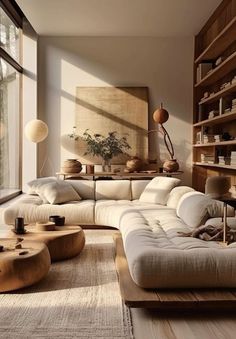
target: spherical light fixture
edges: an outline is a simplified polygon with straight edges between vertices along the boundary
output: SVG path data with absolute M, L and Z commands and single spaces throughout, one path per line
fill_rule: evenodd
M 47 137 L 48 133 L 48 127 L 46 123 L 41 120 L 37 119 L 35 119 L 30 121 L 26 124 L 26 125 L 24 130 L 26 138 L 31 141 L 35 143 L 38 143 L 42 141 Z
M 153 115 L 153 119 L 156 123 L 161 124 L 165 123 L 169 118 L 169 115 L 168 111 L 163 108 L 163 104 L 161 102 L 161 107 L 154 111 Z

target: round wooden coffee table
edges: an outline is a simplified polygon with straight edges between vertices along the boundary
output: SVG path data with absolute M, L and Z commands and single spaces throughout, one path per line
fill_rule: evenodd
M 54 231 L 38 231 L 35 225 L 30 225 L 25 227 L 27 232 L 22 235 L 16 235 L 12 230 L 10 236 L 21 237 L 27 240 L 37 241 L 42 242 L 47 245 L 52 261 L 58 261 L 68 259 L 73 257 L 79 254 L 82 250 L 85 244 L 85 239 L 84 232 L 80 226 L 56 226 Z
M 16 238 L 9 239 L 3 238 L 5 239 L 0 239 L 0 245 L 4 245 L 4 251 L 0 253 L 0 292 L 5 292 L 14 290 L 29 286 L 41 280 L 48 272 L 50 267 L 51 261 L 49 253 L 47 246 L 43 243 L 31 241 L 24 241 L 21 243 L 22 249 L 14 249 L 16 242 Z

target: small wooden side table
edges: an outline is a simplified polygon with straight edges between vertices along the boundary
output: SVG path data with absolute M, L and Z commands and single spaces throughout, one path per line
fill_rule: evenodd
M 217 199 L 217 200 L 222 201 L 224 205 L 223 210 L 223 243 L 226 243 L 226 239 L 227 221 L 227 205 L 232 206 L 235 210 L 236 208 L 236 197 L 231 195 L 232 194 L 228 193 L 218 198 Z
M 56 226 L 55 230 L 51 231 L 38 231 L 35 225 L 27 225 L 26 228 L 26 233 L 21 235 L 17 235 L 11 231 L 8 237 L 21 237 L 27 240 L 41 242 L 47 245 L 50 255 L 52 261 L 58 261 L 68 259 L 73 257 L 77 255 L 81 252 L 84 247 L 85 243 L 85 237 L 83 229 L 79 226 Z

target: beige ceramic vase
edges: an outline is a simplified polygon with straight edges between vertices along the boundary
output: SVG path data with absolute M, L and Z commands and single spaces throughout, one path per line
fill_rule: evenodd
M 169 159 L 171 160 L 166 160 L 163 164 L 163 170 L 166 172 L 174 172 L 178 171 L 179 167 L 179 165 L 176 159 Z
M 142 161 L 139 157 L 135 156 L 133 157 L 131 157 L 126 163 L 126 168 L 127 168 L 129 172 L 133 172 L 141 170 L 143 162 Z
M 62 168 L 62 171 L 65 173 L 77 173 L 81 172 L 82 168 L 82 165 L 78 160 L 74 159 L 66 159 L 68 160 L 64 161 Z

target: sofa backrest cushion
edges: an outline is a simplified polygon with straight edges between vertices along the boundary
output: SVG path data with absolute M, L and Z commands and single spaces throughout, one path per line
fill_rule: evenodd
M 33 194 L 31 195 L 37 194 L 36 191 L 38 189 L 43 185 L 48 183 L 53 182 L 57 180 L 56 177 L 41 177 L 43 178 L 38 178 L 31 181 L 26 184 L 29 186 L 28 194 Z
M 147 185 L 144 190 L 139 199 L 142 202 L 158 204 L 166 205 L 167 202 L 171 191 L 174 187 L 178 186 L 180 182 L 180 179 L 169 177 L 163 177 L 159 176 L 161 177 L 156 177 L 151 180 Z
M 66 180 L 67 183 L 68 181 L 80 196 L 83 199 L 88 199 L 95 200 L 95 181 L 91 180 Z
M 109 199 L 114 200 L 131 200 L 130 180 L 97 180 L 95 183 L 95 200 Z
M 170 193 L 167 202 L 167 206 L 175 209 L 177 208 L 180 198 L 186 193 L 194 191 L 194 189 L 190 187 L 186 186 L 178 186 L 174 188 L 173 188 Z
M 68 202 L 73 201 L 77 201 L 82 200 L 80 196 L 68 182 L 60 180 L 56 180 L 42 185 L 38 188 L 37 187 L 36 192 L 40 197 L 43 201 L 45 203 L 55 204 L 59 204 Z
M 140 196 L 149 182 L 151 181 L 149 180 L 131 180 L 131 198 L 132 200 L 136 200 L 140 198 Z
M 191 227 L 197 227 L 205 223 L 209 216 L 208 213 L 208 206 L 210 202 L 208 197 L 202 193 L 200 192 L 194 191 L 196 192 L 189 192 L 184 194 L 180 199 L 177 208 L 176 212 L 178 217 L 182 219 L 184 223 Z
M 188 226 L 193 227 L 197 227 L 204 224 L 209 217 L 218 217 L 223 215 L 223 203 L 219 201 L 211 199 L 210 197 L 200 192 L 195 191 L 193 192 L 189 192 L 183 195 L 180 199 L 177 208 L 176 213 Z M 234 210 L 232 207 L 228 206 L 227 212 L 228 216 L 234 215 Z

